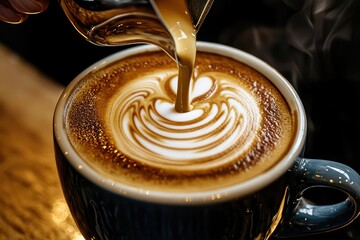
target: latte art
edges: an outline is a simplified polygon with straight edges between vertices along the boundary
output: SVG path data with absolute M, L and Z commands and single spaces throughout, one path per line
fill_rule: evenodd
M 191 112 L 183 113 L 176 112 L 173 100 L 169 96 L 176 94 L 177 76 L 173 73 L 167 73 L 159 72 L 139 79 L 126 85 L 114 96 L 114 100 L 109 106 L 109 124 L 112 136 L 118 148 L 126 155 L 139 162 L 163 169 L 184 171 L 189 170 L 203 170 L 221 166 L 237 159 L 254 143 L 259 129 L 260 113 L 255 99 L 243 89 L 235 85 L 222 74 L 213 73 L 200 76 L 194 81 L 191 95 L 193 108 Z M 237 148 L 235 154 L 230 150 Z M 170 91 L 169 95 L 166 91 Z
M 175 104 L 177 88 L 177 65 L 162 52 L 155 52 L 127 58 L 89 74 L 80 82 L 78 88 L 71 94 L 71 101 L 66 112 L 66 122 L 70 141 L 79 154 L 95 169 L 117 181 L 133 186 L 151 190 L 182 191 L 200 191 L 219 188 L 244 181 L 269 169 L 281 159 L 291 146 L 293 133 L 293 118 L 288 106 L 281 94 L 264 76 L 247 66 L 226 57 L 200 52 L 196 60 L 194 77 L 191 82 L 190 100 L 192 108 L 190 112 L 180 113 L 175 110 Z

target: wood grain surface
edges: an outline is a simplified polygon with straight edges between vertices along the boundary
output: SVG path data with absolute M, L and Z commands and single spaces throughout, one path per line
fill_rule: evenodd
M 52 116 L 57 100 L 61 93 L 62 87 L 42 74 L 9 50 L 4 46 L 0 44 L 0 197 L 0 239 L 71 239 L 78 240 L 83 239 L 73 221 L 63 197 L 57 174 L 53 152 L 52 129 Z

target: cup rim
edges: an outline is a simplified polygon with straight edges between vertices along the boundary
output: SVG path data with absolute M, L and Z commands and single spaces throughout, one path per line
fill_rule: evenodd
M 261 73 L 266 77 L 275 85 L 285 98 L 292 111 L 297 115 L 297 130 L 293 144 L 288 152 L 283 158 L 270 169 L 263 173 L 250 179 L 240 183 L 218 189 L 196 192 L 173 192 L 146 190 L 136 187 L 128 186 L 109 177 L 103 176 L 95 170 L 80 157 L 73 148 L 66 134 L 64 127 L 64 114 L 66 107 L 66 103 L 70 94 L 79 81 L 88 73 L 120 59 L 142 52 L 153 51 L 162 51 L 159 47 L 151 45 L 144 45 L 132 47 L 118 52 L 108 56 L 96 62 L 81 72 L 64 90 L 57 103 L 54 114 L 53 124 L 55 140 L 66 158 L 76 170 L 90 181 L 107 190 L 116 194 L 143 201 L 167 204 L 182 204 L 191 205 L 220 202 L 235 198 L 239 198 L 257 191 L 272 183 L 286 172 L 301 153 L 305 142 L 306 132 L 306 118 L 305 111 L 300 98 L 290 83 L 275 69 L 260 59 L 250 54 L 235 48 L 216 43 L 204 42 L 198 41 L 197 46 L 199 51 L 218 54 L 229 57 L 245 64 L 253 68 Z

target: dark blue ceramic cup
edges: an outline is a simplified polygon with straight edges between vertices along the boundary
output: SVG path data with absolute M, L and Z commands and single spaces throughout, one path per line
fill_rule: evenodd
M 72 147 L 64 130 L 64 115 L 70 94 L 78 82 L 92 70 L 131 55 L 135 55 L 147 51 L 161 51 L 157 48 L 152 46 L 135 47 L 105 58 L 84 71 L 66 88 L 58 103 L 54 116 L 54 136 L 56 160 L 63 191 L 73 217 L 83 236 L 87 239 L 170 240 L 174 239 L 223 240 L 227 239 L 246 240 L 258 240 L 267 239 L 271 236 L 286 237 L 314 234 L 340 228 L 352 222 L 360 214 L 360 177 L 354 170 L 345 165 L 330 161 L 305 159 L 301 156 L 306 136 L 306 116 L 300 99 L 290 84 L 274 69 L 260 60 L 239 50 L 216 44 L 199 42 L 199 51 L 215 53 L 233 58 L 254 68 L 271 80 L 284 96 L 298 120 L 294 143 L 287 155 L 271 169 L 262 174 L 244 182 L 232 186 L 210 191 L 173 193 L 157 191 L 148 191 L 127 186 L 102 175 L 86 163 Z M 344 193 L 345 197 L 337 203 L 329 205 L 316 205 L 308 201 L 302 194 L 309 188 L 324 188 L 332 188 Z

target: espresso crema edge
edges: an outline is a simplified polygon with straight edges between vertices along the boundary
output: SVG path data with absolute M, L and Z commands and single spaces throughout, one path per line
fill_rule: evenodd
M 193 112 L 179 114 L 172 111 L 176 92 L 176 64 L 161 51 L 127 58 L 87 75 L 71 95 L 72 103 L 68 105 L 66 118 L 67 132 L 71 143 L 79 154 L 91 165 L 95 169 L 115 180 L 133 186 L 141 186 L 148 189 L 174 191 L 198 191 L 215 189 L 241 182 L 268 170 L 284 156 L 292 145 L 295 125 L 294 118 L 286 102 L 277 89 L 261 74 L 247 66 L 234 60 L 213 54 L 199 52 L 195 68 L 195 79 L 192 85 L 192 100 Z

